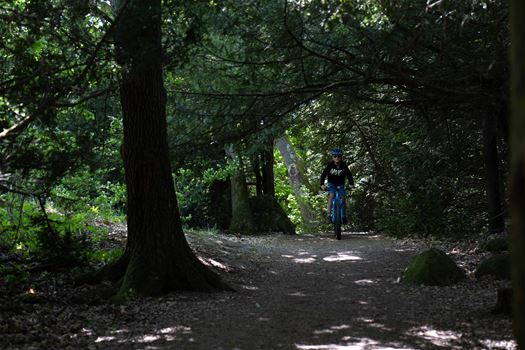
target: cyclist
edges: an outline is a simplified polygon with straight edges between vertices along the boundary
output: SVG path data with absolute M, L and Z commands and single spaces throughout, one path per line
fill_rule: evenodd
M 343 152 L 340 148 L 336 148 L 330 151 L 333 158 L 321 174 L 320 185 L 322 190 L 328 190 L 327 219 L 330 224 L 331 220 L 331 211 L 332 201 L 335 196 L 336 187 L 345 184 L 345 178 L 348 178 L 349 184 L 349 193 L 354 185 L 354 182 L 352 174 L 343 159 Z M 346 210 L 343 219 L 343 223 L 347 224 Z M 327 177 L 328 183 L 326 187 L 324 183 Z

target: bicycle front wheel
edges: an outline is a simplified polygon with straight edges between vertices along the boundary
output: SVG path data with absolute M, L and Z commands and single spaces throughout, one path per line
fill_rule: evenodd
M 334 231 L 336 238 L 336 239 L 340 240 L 341 238 L 341 226 L 342 222 L 341 211 L 341 205 L 340 201 L 336 201 L 334 211 L 335 209 L 334 226 Z

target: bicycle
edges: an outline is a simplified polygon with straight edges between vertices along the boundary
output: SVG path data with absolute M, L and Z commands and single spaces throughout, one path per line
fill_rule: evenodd
M 332 210 L 331 215 L 334 228 L 334 232 L 337 240 L 341 240 L 341 227 L 343 223 L 343 219 L 345 216 L 345 204 L 344 197 L 346 194 L 346 190 L 344 185 L 340 185 L 335 187 L 335 195 L 332 201 L 332 207 L 331 205 Z

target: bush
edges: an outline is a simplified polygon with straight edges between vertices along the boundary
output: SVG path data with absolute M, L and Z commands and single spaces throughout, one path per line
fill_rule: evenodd
M 6 252 L 13 252 L 28 258 L 35 259 L 48 265 L 60 267 L 70 267 L 85 264 L 88 260 L 88 253 L 93 250 L 96 244 L 104 237 L 107 232 L 104 228 L 97 227 L 92 223 L 99 217 L 99 212 L 93 207 L 84 208 L 84 211 L 73 213 L 63 213 L 59 209 L 48 206 L 45 215 L 34 199 L 10 194 L 4 194 L 1 199 L 9 199 L 9 205 L 0 206 L 0 220 L 1 224 L 0 245 L 4 247 Z
M 32 225 L 36 231 L 36 250 L 32 253 L 37 259 L 47 264 L 58 267 L 70 267 L 82 265 L 87 262 L 87 253 L 90 247 L 88 236 L 85 231 L 73 232 L 77 225 L 72 225 L 72 220 L 59 221 L 49 222 L 43 214 L 39 214 L 31 217 Z

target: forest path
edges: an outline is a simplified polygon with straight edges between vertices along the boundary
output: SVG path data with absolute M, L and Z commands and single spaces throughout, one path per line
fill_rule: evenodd
M 449 287 L 406 286 L 396 282 L 413 254 L 428 246 L 418 241 L 399 241 L 380 236 L 344 232 L 342 241 L 335 240 L 331 234 L 289 236 L 280 234 L 250 237 L 241 237 L 230 235 L 188 233 L 187 237 L 196 254 L 206 263 L 214 266 L 226 281 L 236 288 L 238 292 L 200 293 L 174 293 L 157 298 L 136 298 L 123 305 L 107 304 L 87 305 L 82 300 L 76 301 L 78 294 L 93 294 L 91 286 L 72 288 L 66 278 L 45 277 L 36 290 L 49 290 L 48 295 L 33 305 L 15 306 L 21 311 L 0 314 L 0 349 L 45 349 L 54 348 L 111 349 L 291 349 L 299 350 L 320 349 L 324 350 L 361 349 L 516 349 L 508 317 L 490 314 L 496 298 L 496 289 L 509 282 L 470 279 L 458 285 Z M 472 247 L 441 246 L 465 269 L 472 270 L 473 262 L 468 260 Z
M 224 277 L 238 289 L 238 293 L 217 293 L 210 296 L 197 293 L 168 297 L 165 301 L 151 300 L 152 307 L 161 302 L 165 311 L 156 314 L 149 330 L 131 326 L 123 333 L 115 333 L 105 342 L 103 336 L 97 345 L 116 347 L 194 349 L 473 349 L 514 349 L 509 319 L 489 314 L 495 299 L 495 288 L 471 280 L 455 287 L 409 287 L 397 283 L 397 279 L 414 253 L 414 245 L 392 240 L 379 236 L 344 233 L 342 241 L 338 241 L 328 234 L 317 236 L 292 236 L 276 235 L 247 238 L 218 235 L 211 239 L 200 240 L 190 239 L 198 254 L 208 257 L 207 262 L 219 267 L 231 269 Z M 149 302 L 137 307 L 135 314 L 148 309 Z

